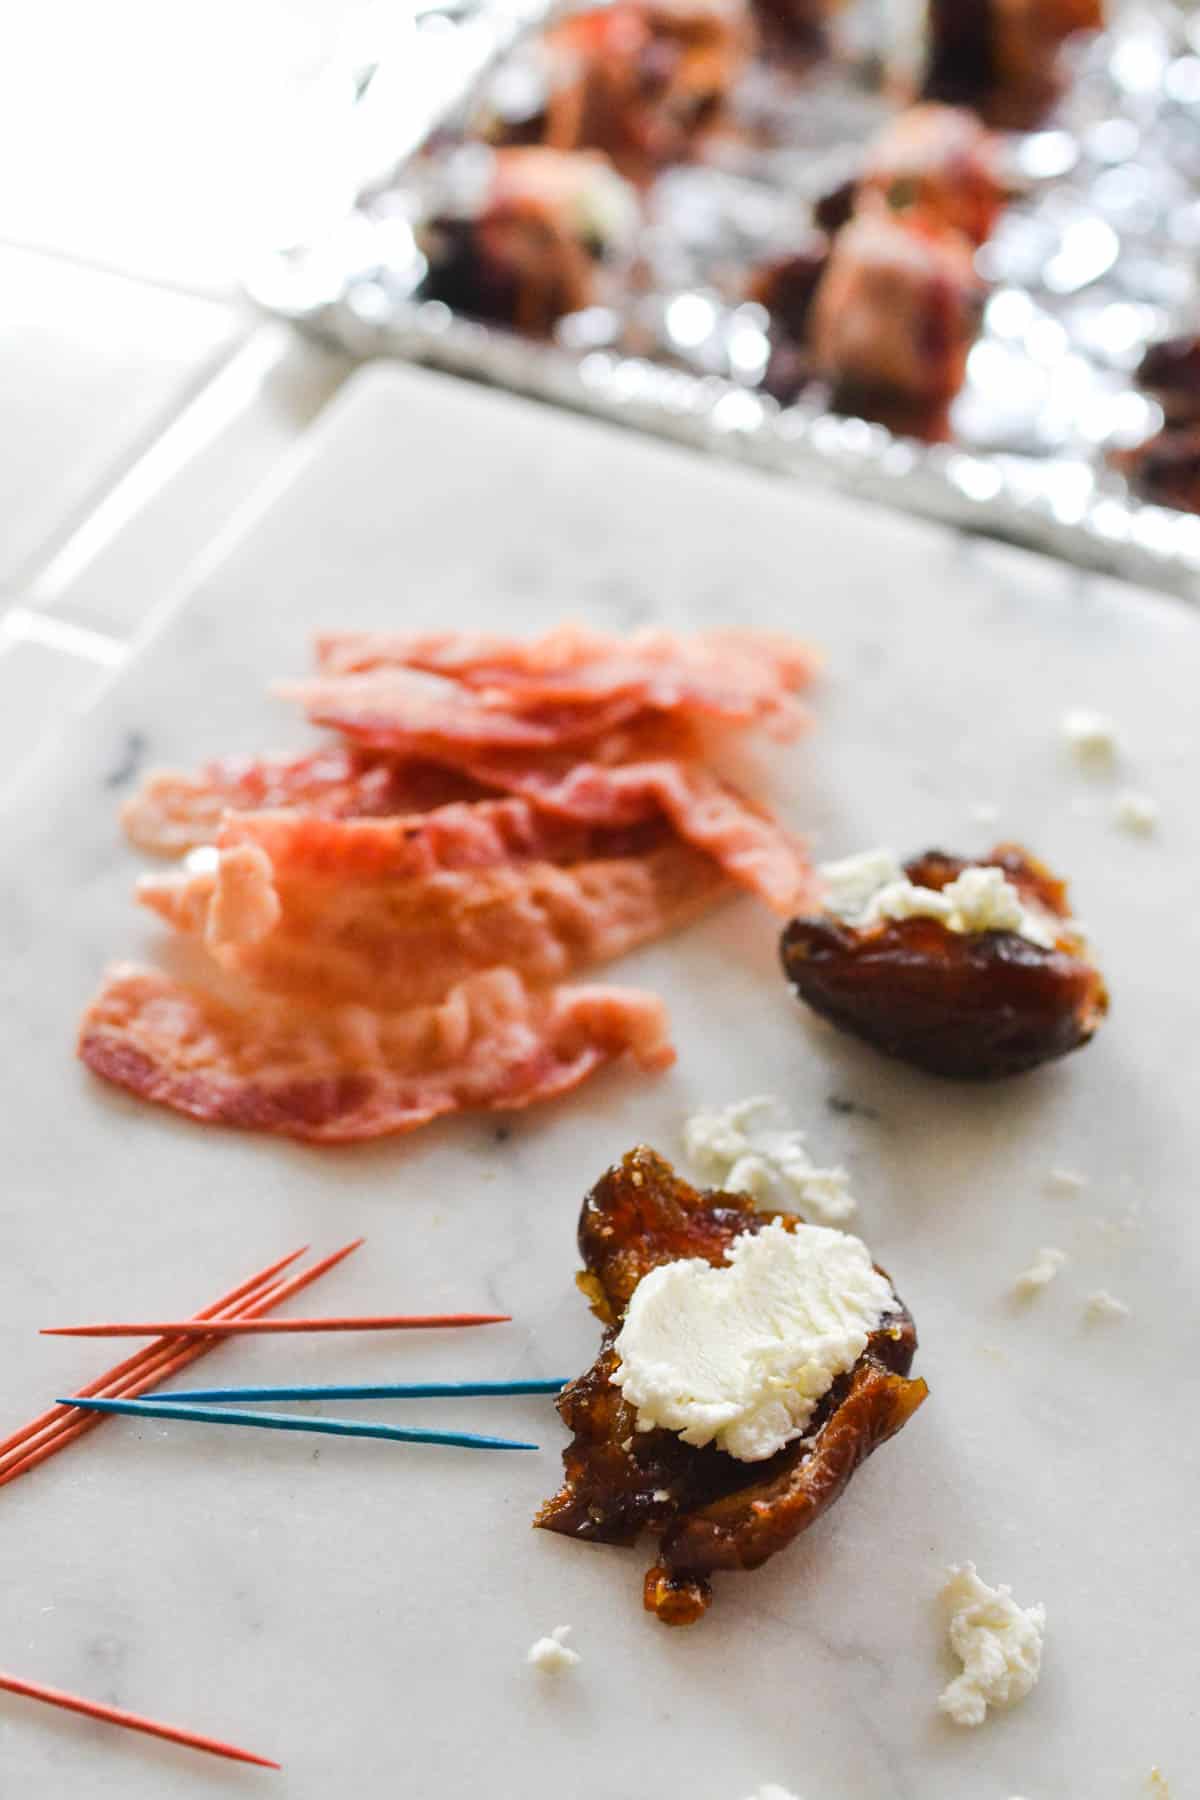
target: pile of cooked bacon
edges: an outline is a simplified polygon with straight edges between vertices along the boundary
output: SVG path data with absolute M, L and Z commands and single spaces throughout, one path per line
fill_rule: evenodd
M 339 633 L 317 641 L 317 677 L 282 690 L 335 737 L 307 755 L 223 758 L 192 774 L 156 773 L 124 807 L 125 830 L 138 848 L 183 860 L 181 868 L 141 879 L 136 898 L 194 944 L 202 965 L 194 981 L 131 965 L 112 969 L 82 1021 L 79 1054 L 97 1075 L 195 1119 L 330 1143 L 403 1132 L 458 1109 L 522 1107 L 571 1089 L 600 1065 L 627 1052 L 648 1071 L 674 1059 L 659 997 L 619 986 L 563 985 L 579 970 L 623 954 L 689 921 L 741 886 L 788 915 L 808 897 L 810 870 L 798 840 L 717 773 L 710 758 L 725 738 L 756 728 L 787 740 L 804 719 L 795 695 L 813 677 L 813 656 L 791 640 L 738 630 L 681 637 L 647 630 L 622 641 L 568 625 L 530 643 L 488 636 Z

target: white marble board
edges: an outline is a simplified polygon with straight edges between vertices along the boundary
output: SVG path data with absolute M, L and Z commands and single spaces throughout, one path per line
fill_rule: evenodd
M 640 1138 L 671 1152 L 693 1105 L 770 1090 L 856 1178 L 862 1230 L 916 1313 L 931 1400 L 905 1433 L 866 1466 L 832 1516 L 761 1574 L 720 1580 L 713 1612 L 691 1632 L 669 1633 L 640 1610 L 644 1556 L 530 1532 L 529 1515 L 557 1480 L 563 1434 L 548 1403 L 424 1405 L 421 1417 L 523 1428 L 544 1446 L 524 1459 L 115 1422 L 0 1496 L 0 1664 L 280 1754 L 283 1776 L 239 1770 L 0 1697 L 0 1793 L 149 1799 L 275 1793 L 290 1799 L 741 1800 L 769 1780 L 817 1800 L 1138 1800 L 1156 1764 L 1179 1797 L 1194 1778 L 1196 1691 L 1196 975 L 1200 949 L 1194 785 L 1200 618 L 1184 606 L 421 373 L 382 369 L 359 377 L 93 711 L 25 785 L 3 819 L 3 1182 L 0 1194 L 0 1425 L 13 1424 L 106 1363 L 107 1347 L 37 1338 L 44 1322 L 190 1309 L 305 1238 L 321 1249 L 365 1231 L 368 1248 L 312 1295 L 315 1310 L 500 1303 L 515 1325 L 459 1338 L 231 1345 L 203 1365 L 213 1380 L 575 1373 L 593 1356 L 597 1331 L 572 1287 L 578 1200 L 606 1163 Z M 812 736 L 770 763 L 778 807 L 830 855 L 876 843 L 983 850 L 996 832 L 1017 834 L 1069 871 L 1114 989 L 1113 1019 L 1083 1055 L 1013 1084 L 960 1090 L 891 1065 L 808 1021 L 776 973 L 776 922 L 748 900 L 619 969 L 668 997 L 681 1057 L 664 1079 L 612 1072 L 564 1103 L 512 1119 L 466 1118 L 394 1143 L 340 1154 L 200 1129 L 105 1090 L 71 1059 L 75 1020 L 107 959 L 152 952 L 156 934 L 127 898 L 136 866 L 113 817 L 134 766 L 303 740 L 265 681 L 302 668 L 317 625 L 545 627 L 567 613 L 604 625 L 752 622 L 810 634 L 829 654 Z M 1050 1612 L 1044 1679 L 1023 1708 L 964 1733 L 934 1710 L 946 1678 L 935 1599 L 946 1563 L 966 1558 Z M 1087 779 L 1062 753 L 1057 721 L 1070 704 L 1111 711 L 1129 748 L 1122 777 Z M 523 1665 L 532 1638 L 567 1621 L 585 1661 L 556 1685 Z M 1151 791 L 1164 815 L 1155 840 L 1123 837 L 1109 819 L 1119 779 Z M 1009 1285 L 1044 1243 L 1071 1257 L 1056 1285 L 1022 1309 Z M 1119 1325 L 1086 1326 L 1083 1298 L 1103 1285 L 1133 1309 Z M 1090 1178 L 1076 1199 L 1046 1193 L 1047 1173 L 1066 1164 Z

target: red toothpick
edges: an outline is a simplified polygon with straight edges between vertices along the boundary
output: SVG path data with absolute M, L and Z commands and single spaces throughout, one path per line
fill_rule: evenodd
M 159 1383 L 207 1353 L 219 1340 L 208 1333 L 190 1342 L 178 1336 L 147 1347 L 141 1355 L 117 1367 L 127 1369 L 135 1362 L 139 1367 L 119 1381 L 108 1397 L 135 1397 L 156 1387 Z M 65 1411 L 65 1416 L 57 1425 L 40 1434 L 42 1441 L 0 1459 L 0 1487 L 32 1470 L 87 1431 L 94 1429 L 107 1415 Z M 234 1309 L 237 1318 L 254 1319 L 312 1283 L 362 1245 L 365 1240 L 360 1237 L 298 1274 L 269 1287 L 264 1295 L 255 1290 L 249 1303 L 236 1301 Z M 285 1266 L 295 1258 L 284 1259 Z
M 510 1315 L 475 1313 L 402 1315 L 297 1319 L 256 1319 L 245 1316 L 210 1322 L 182 1321 L 85 1325 L 42 1329 L 41 1334 L 74 1337 L 112 1337 L 166 1335 L 187 1338 L 229 1336 L 248 1334 L 274 1334 L 349 1331 L 404 1330 L 472 1327 L 512 1321 Z
M 195 1750 L 227 1759 L 276 1770 L 282 1768 L 279 1763 L 238 1747 L 144 1717 L 110 1705 L 73 1695 L 59 1689 L 24 1680 L 0 1671 L 0 1689 L 98 1720 L 176 1743 Z
M 78 1392 L 80 1398 L 104 1395 L 111 1397 L 135 1396 L 154 1389 L 164 1378 L 211 1351 L 217 1341 L 206 1337 L 189 1341 L 180 1338 L 157 1340 Z M 65 1404 L 53 1408 L 12 1436 L 0 1450 L 0 1486 L 35 1467 L 94 1426 L 104 1415 L 84 1411 Z M 278 1281 L 276 1272 L 303 1254 L 306 1247 L 262 1271 L 196 1317 L 236 1316 L 288 1284 Z
M 197 1320 L 209 1319 L 224 1312 L 271 1281 L 284 1269 L 305 1253 L 306 1245 L 268 1266 L 195 1315 Z M 85 1386 L 75 1391 L 79 1397 L 99 1396 L 112 1384 L 142 1369 L 162 1348 L 151 1345 L 136 1353 Z M 55 1406 L 0 1442 L 0 1471 L 4 1467 L 5 1455 L 69 1414 L 71 1409 L 65 1406 Z

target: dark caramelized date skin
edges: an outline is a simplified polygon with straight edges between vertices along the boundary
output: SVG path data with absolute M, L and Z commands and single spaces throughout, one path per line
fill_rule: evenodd
M 574 1437 L 564 1454 L 565 1483 L 537 1514 L 534 1525 L 574 1537 L 628 1546 L 647 1528 L 660 1532 L 659 1560 L 646 1576 L 643 1604 L 665 1624 L 692 1624 L 711 1604 L 710 1572 L 757 1568 L 814 1522 L 842 1491 L 858 1465 L 909 1419 L 927 1396 L 925 1382 L 906 1379 L 917 1344 L 914 1322 L 900 1301 L 871 1337 L 861 1358 L 822 1401 L 807 1435 L 760 1464 L 741 1462 L 712 1445 L 695 1449 L 667 1430 L 637 1431 L 635 1413 L 611 1378 L 619 1363 L 612 1346 L 632 1293 L 651 1268 L 691 1256 L 721 1265 L 733 1239 L 779 1217 L 790 1230 L 802 1223 L 795 1215 L 757 1212 L 747 1196 L 694 1190 L 655 1152 L 640 1146 L 609 1170 L 583 1202 L 578 1241 L 585 1268 L 577 1281 L 606 1330 L 597 1362 L 559 1396 L 558 1410 Z
M 1151 343 L 1147 348 L 1138 367 L 1136 378 L 1139 386 L 1159 401 L 1168 420 L 1174 424 L 1200 422 L 1200 335 L 1192 334 Z
M 931 53 L 921 97 L 974 107 L 989 123 L 1008 129 L 1032 130 L 1044 117 L 1062 92 L 1063 76 L 1059 61 L 1062 47 L 1073 35 L 1103 29 L 1104 0 L 929 0 L 927 34 Z
M 1176 427 L 1170 426 L 1135 448 L 1114 452 L 1108 460 L 1128 481 L 1140 498 L 1155 504 L 1191 512 L 1200 512 L 1200 423 Z
M 754 9 L 759 18 L 766 39 L 772 48 L 804 61 L 825 55 L 830 50 L 830 31 L 831 15 L 838 9 L 828 0 L 753 0 Z
M 992 0 L 930 0 L 928 16 L 929 65 L 921 97 L 953 104 L 978 105 L 985 100 L 996 80 L 992 44 Z
M 747 285 L 746 298 L 763 305 L 771 316 L 772 325 L 793 343 L 802 344 L 806 339 L 812 304 L 828 261 L 830 243 L 823 232 L 813 232 L 799 251 L 772 260 L 755 271 Z
M 559 319 L 583 308 L 593 299 L 593 272 L 600 259 L 596 246 L 572 239 L 549 214 L 540 219 L 532 207 L 523 219 L 508 222 L 501 254 L 489 243 L 486 221 L 436 217 L 424 228 L 424 247 L 429 267 L 422 291 L 423 298 L 437 300 L 466 316 L 503 325 L 532 337 L 548 337 Z
M 1001 845 L 981 862 L 1002 868 L 1024 898 L 1063 923 L 1053 949 L 1044 949 L 1009 931 L 956 934 L 929 917 L 883 922 L 864 930 L 823 915 L 794 919 L 783 933 L 780 950 L 785 972 L 800 998 L 822 1016 L 889 1055 L 946 1078 L 980 1080 L 1020 1074 L 1088 1043 L 1109 1008 L 1106 988 L 1070 918 L 1064 883 L 1018 846 Z M 907 877 L 916 884 L 941 890 L 971 863 L 939 852 L 929 852 L 906 865 Z
M 831 237 L 847 225 L 854 215 L 859 197 L 859 182 L 856 176 L 845 180 L 836 187 L 820 197 L 814 204 L 813 215 L 816 226 Z

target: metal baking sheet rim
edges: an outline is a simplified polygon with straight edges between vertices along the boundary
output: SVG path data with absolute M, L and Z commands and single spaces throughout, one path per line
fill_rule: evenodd
M 263 308 L 362 359 L 385 356 L 414 361 L 793 478 L 820 480 L 843 491 L 969 531 L 1044 552 L 1096 572 L 1114 575 L 1193 600 L 1200 599 L 1200 517 L 1097 493 L 1070 518 L 1043 493 L 1022 493 L 990 456 L 896 437 L 884 427 L 839 415 L 780 406 L 769 398 L 714 376 L 708 378 L 605 352 L 578 354 L 520 339 L 449 314 L 440 303 L 401 304 L 387 320 L 370 321 L 347 298 L 298 313 L 258 299 Z
M 374 284 L 344 272 L 339 293 L 299 303 L 291 252 L 265 258 L 243 286 L 257 308 L 361 359 L 388 356 L 421 363 L 793 478 L 812 480 L 968 531 L 1051 554 L 1086 569 L 1122 577 L 1194 601 L 1200 598 L 1200 517 L 1101 491 L 1068 505 L 1054 501 L 1043 484 L 1021 482 L 999 455 L 898 438 L 883 426 L 798 405 L 786 406 L 721 377 L 699 375 L 608 351 L 572 352 L 453 315 L 443 304 L 382 296 Z M 398 180 L 432 132 L 467 104 L 477 85 L 521 36 L 541 26 L 556 9 L 556 0 L 435 0 L 408 19 L 409 28 L 425 13 L 466 16 L 475 34 L 452 83 L 406 135 L 412 148 L 393 165 L 384 186 Z M 381 185 L 378 166 L 361 183 L 360 194 Z M 1089 464 L 1076 464 L 1085 481 L 1093 478 Z

